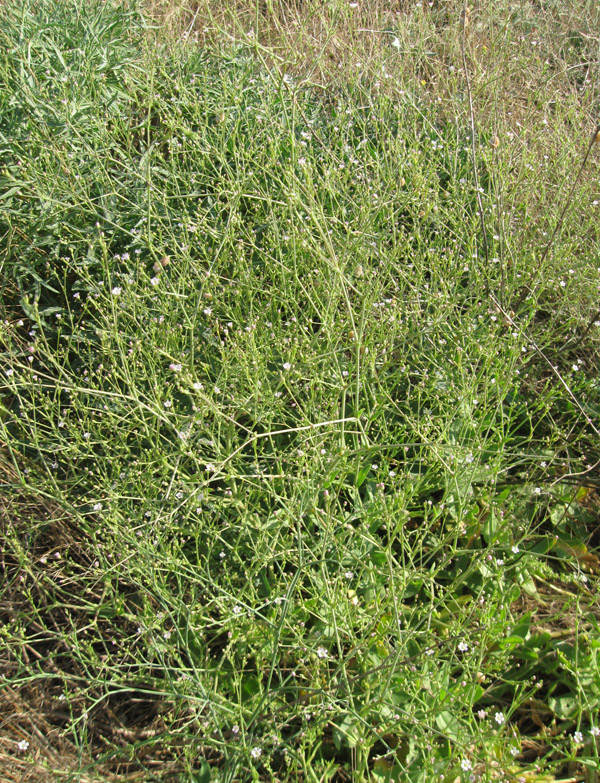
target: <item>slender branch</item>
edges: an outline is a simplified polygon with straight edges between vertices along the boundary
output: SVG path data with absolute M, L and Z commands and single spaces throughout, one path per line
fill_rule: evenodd
M 588 334 L 593 326 L 597 323 L 600 318 L 600 308 L 594 314 L 589 321 L 586 327 L 581 335 L 575 340 L 574 344 L 569 340 L 563 344 L 563 350 L 568 347 L 571 348 L 575 347 L 575 345 L 580 345 Z
M 486 293 L 489 293 L 489 251 L 488 247 L 484 214 L 483 205 L 481 196 L 476 156 L 476 131 L 473 101 L 470 79 L 466 59 L 466 33 L 469 22 L 469 8 L 466 2 L 465 3 L 462 14 L 461 56 L 469 106 L 469 115 L 471 135 L 471 149 L 472 167 L 475 185 L 482 240 L 486 271 L 485 280 Z M 503 294 L 501 294 L 501 301 L 503 301 Z
M 600 431 L 586 412 L 556 366 L 552 363 L 533 339 L 528 336 L 527 340 L 536 352 L 550 368 L 576 407 L 583 416 L 586 422 L 593 430 L 596 435 L 600 438 Z M 503 307 L 493 294 L 490 294 L 491 299 L 508 324 L 519 331 L 523 333 L 523 331 L 508 312 Z M 569 474 L 572 475 L 584 475 L 594 468 L 598 463 L 591 468 L 578 474 Z
M 524 286 L 512 310 L 516 312 L 529 292 L 531 294 L 531 288 L 539 274 L 552 246 L 555 239 L 564 221 L 567 210 L 570 206 L 572 197 L 575 189 L 578 184 L 594 144 L 600 141 L 600 125 L 597 125 L 592 134 L 582 161 L 577 174 L 573 182 L 569 191 L 558 220 L 553 231 L 535 268 L 528 281 Z

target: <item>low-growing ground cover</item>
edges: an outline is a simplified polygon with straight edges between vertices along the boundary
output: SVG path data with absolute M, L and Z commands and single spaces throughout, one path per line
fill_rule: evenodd
M 461 15 L 461 6 L 398 8 L 368 52 L 359 36 L 334 80 L 324 66 L 307 75 L 286 34 L 315 40 L 315 20 L 338 38 L 364 29 L 344 16 L 357 8 L 304 6 L 284 28 L 275 9 L 142 8 L 108 2 L 9 2 L 1 7 L 0 144 L 2 267 L 1 379 L 3 581 L 1 602 L 0 759 L 6 780 L 282 781 L 597 780 L 600 693 L 598 611 L 599 324 L 598 191 L 596 8 L 500 4 Z M 529 58 L 537 81 L 512 82 L 512 64 Z M 573 33 L 552 43 L 558 28 Z

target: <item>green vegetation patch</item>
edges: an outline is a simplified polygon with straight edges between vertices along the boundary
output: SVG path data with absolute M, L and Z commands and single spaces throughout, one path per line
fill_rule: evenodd
M 3 319 L 0 406 L 3 484 L 0 708 L 4 729 L 0 753 L 12 775 L 53 775 L 55 780 L 297 781 L 551 780 L 569 775 L 597 777 L 600 694 L 598 667 L 598 315 L 594 313 L 599 274 L 589 179 L 545 215 L 558 230 L 548 249 L 518 192 L 529 157 L 517 143 L 505 153 L 486 130 L 474 142 L 462 92 L 453 119 L 413 85 L 394 98 L 360 81 L 322 91 L 266 67 L 251 45 L 230 44 L 219 51 L 156 39 L 133 4 L 43 2 L 4 4 L 1 10 L 0 155 Z M 577 166 L 553 171 L 539 163 L 539 188 L 576 181 Z M 598 166 L 595 146 L 586 165 Z

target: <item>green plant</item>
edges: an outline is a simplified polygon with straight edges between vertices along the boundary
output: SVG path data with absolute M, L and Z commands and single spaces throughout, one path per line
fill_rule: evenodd
M 105 3 L 85 7 L 46 0 L 29 5 L 5 3 L 0 12 L 6 45 L 0 73 L 3 197 L 3 371 L 0 383 L 3 497 L 3 707 L 7 729 L 1 752 L 15 775 L 39 769 L 38 736 L 47 734 L 65 762 L 48 752 L 45 763 L 65 779 L 108 779 L 132 773 L 163 780 L 427 780 L 431 778 L 546 781 L 571 769 L 596 769 L 599 685 L 597 674 L 598 574 L 595 485 L 598 333 L 589 323 L 597 283 L 589 206 L 594 186 L 586 168 L 568 203 L 548 206 L 569 177 L 569 150 L 561 150 L 550 171 L 537 152 L 503 133 L 499 147 L 485 128 L 477 147 L 465 94 L 426 93 L 418 84 L 433 55 L 421 48 L 402 72 L 394 37 L 385 50 L 401 93 L 348 74 L 324 91 L 274 65 L 278 55 L 257 36 L 215 50 L 152 36 L 135 6 Z M 422 46 L 439 22 L 438 11 L 412 10 L 388 34 L 400 38 L 415 28 Z M 540 256 L 540 214 L 562 229 Z M 495 22 L 489 20 L 489 57 L 508 58 Z M 588 111 L 583 97 L 564 107 L 564 123 Z M 12 700 L 33 705 L 25 720 L 6 707 Z M 530 166 L 541 184 L 532 196 Z M 437 30 L 437 46 L 451 34 Z

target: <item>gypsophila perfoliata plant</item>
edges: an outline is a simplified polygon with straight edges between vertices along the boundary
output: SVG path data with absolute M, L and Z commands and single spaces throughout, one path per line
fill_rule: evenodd
M 320 9 L 287 28 L 274 9 L 269 36 L 259 8 L 229 28 L 216 3 L 199 6 L 178 40 L 159 35 L 134 4 L 7 0 L 0 10 L 0 147 L 2 266 L 0 407 L 3 502 L 1 706 L 12 716 L 0 741 L 0 760 L 17 781 L 44 758 L 63 774 L 99 781 L 129 773 L 158 780 L 534 781 L 584 774 L 598 766 L 598 410 L 598 284 L 594 209 L 598 145 L 577 159 L 558 131 L 585 122 L 594 90 L 586 79 L 557 102 L 550 85 L 568 82 L 562 67 L 587 72 L 594 58 L 587 36 L 573 32 L 552 61 L 546 51 L 556 30 L 542 14 L 497 3 L 460 19 L 461 6 L 419 6 L 397 14 L 360 6 Z M 319 59 L 310 75 L 293 55 L 284 63 L 278 43 L 292 33 L 309 43 L 324 23 L 347 34 L 349 65 L 332 76 Z M 506 63 L 527 61 L 524 37 L 540 42 L 547 65 L 531 57 L 542 85 L 528 109 L 503 112 L 509 89 L 531 89 Z M 459 30 L 484 124 L 474 140 L 457 36 Z M 532 138 L 541 104 L 556 119 L 556 135 Z M 476 63 L 495 72 L 496 110 Z M 368 58 L 358 28 L 372 36 Z M 578 2 L 581 24 L 595 15 Z M 220 46 L 208 46 L 220 23 Z

